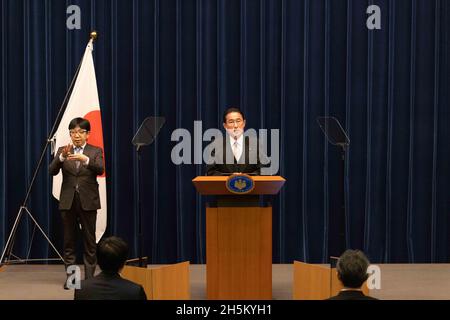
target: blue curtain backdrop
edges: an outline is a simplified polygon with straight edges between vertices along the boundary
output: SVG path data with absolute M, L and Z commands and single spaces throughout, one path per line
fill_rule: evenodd
M 132 256 L 137 256 L 136 158 L 131 139 L 144 118 L 151 115 L 165 116 L 168 120 L 155 144 L 143 150 L 143 197 L 145 252 L 153 263 L 171 263 L 185 260 L 205 264 L 205 199 L 197 195 L 190 179 L 205 172 L 202 165 L 175 166 L 171 161 L 171 132 L 178 127 L 193 130 L 194 120 L 202 120 L 204 129 L 221 126 L 223 109 L 232 105 L 241 106 L 247 117 L 247 126 L 254 128 L 279 128 L 281 135 L 281 161 L 279 173 L 288 180 L 274 204 L 273 219 L 273 262 L 290 263 L 295 259 L 311 262 L 327 262 L 328 222 L 339 206 L 339 149 L 327 143 L 316 121 L 317 116 L 330 115 L 339 118 L 351 141 L 346 163 L 347 247 L 363 249 L 373 262 L 448 262 L 450 257 L 450 169 L 449 60 L 450 0 L 91 0 L 1 0 L 0 17 L 1 32 L 0 247 L 3 248 L 60 105 L 83 53 L 91 29 L 99 32 L 94 54 L 103 120 L 108 188 L 108 234 L 120 235 L 130 243 Z M 51 196 L 51 180 L 47 172 L 51 156 L 49 150 L 29 201 L 29 209 L 60 249 L 62 245 L 62 227 L 55 200 Z M 33 234 L 33 224 L 24 218 L 16 237 L 14 253 L 23 257 Z M 381 7 L 381 30 L 369 31 L 366 26 L 367 8 L 371 3 Z M 66 8 L 73 3 L 81 8 L 81 30 L 68 30 Z M 54 255 L 45 241 L 36 233 L 30 257 L 40 258 Z

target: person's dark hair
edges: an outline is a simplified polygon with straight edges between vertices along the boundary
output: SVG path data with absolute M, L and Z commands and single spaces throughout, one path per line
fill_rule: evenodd
M 345 287 L 352 288 L 357 288 L 361 287 L 368 277 L 367 270 L 369 266 L 370 262 L 361 250 L 346 250 L 340 257 L 338 260 L 336 268 L 337 268 L 338 277 Z
M 226 117 L 229 113 L 236 112 L 240 113 L 244 121 L 245 119 L 245 117 L 243 113 L 239 108 L 235 107 L 231 107 L 227 109 L 226 109 L 223 115 L 223 123 L 226 123 Z
M 91 127 L 90 126 L 90 122 L 86 119 L 79 117 L 71 120 L 71 121 L 69 124 L 69 130 L 71 130 L 78 126 L 82 129 L 89 131 L 90 131 Z
M 108 273 L 115 273 L 119 272 L 124 265 L 126 261 L 128 254 L 128 246 L 126 242 L 122 239 L 115 236 L 111 236 L 100 241 L 97 247 L 97 257 L 98 263 L 102 271 Z

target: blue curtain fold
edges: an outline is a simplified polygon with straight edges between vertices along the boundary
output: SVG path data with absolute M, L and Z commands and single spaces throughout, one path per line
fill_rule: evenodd
M 450 257 L 450 231 L 448 191 L 450 187 L 449 42 L 450 2 L 445 0 L 118 0 L 1 0 L 0 13 L 1 88 L 0 191 L 0 245 L 3 249 L 60 106 L 81 58 L 91 30 L 98 30 L 99 37 L 93 50 L 103 122 L 108 192 L 108 235 L 119 235 L 129 242 L 132 256 L 137 256 L 137 156 L 130 140 L 145 117 L 153 115 L 166 117 L 166 123 L 154 144 L 143 149 L 142 192 L 144 251 L 152 263 L 172 263 L 189 259 L 192 263 L 205 263 L 205 199 L 195 192 L 191 179 L 204 173 L 205 167 L 199 164 L 175 166 L 171 160 L 171 133 L 177 128 L 184 128 L 193 133 L 194 121 L 201 119 L 203 130 L 222 127 L 222 112 L 229 106 L 240 106 L 246 115 L 248 128 L 280 129 L 280 174 L 288 180 L 273 204 L 273 262 L 328 262 L 331 220 L 341 202 L 339 149 L 327 142 L 316 121 L 317 116 L 333 116 L 339 119 L 351 141 L 345 166 L 346 247 L 363 249 L 373 262 L 448 262 Z M 27 205 L 33 215 L 60 250 L 62 246 L 62 228 L 56 201 L 51 197 L 51 179 L 47 171 L 51 156 L 48 150 Z M 15 238 L 13 253 L 22 257 L 43 258 L 56 256 L 24 215 Z M 81 30 L 67 30 L 66 7 L 77 4 L 81 10 Z M 373 3 L 381 8 L 381 30 L 368 30 L 366 9 Z

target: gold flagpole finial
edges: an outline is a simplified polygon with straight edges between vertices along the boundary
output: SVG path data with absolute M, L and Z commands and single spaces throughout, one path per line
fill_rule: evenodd
M 91 32 L 90 35 L 90 40 L 91 38 L 94 42 L 96 40 L 98 36 L 97 31 L 96 32 L 95 30 Z

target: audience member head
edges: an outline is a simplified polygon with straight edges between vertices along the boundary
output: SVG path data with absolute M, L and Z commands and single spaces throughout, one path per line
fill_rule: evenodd
M 128 246 L 126 242 L 122 239 L 115 236 L 111 236 L 100 241 L 97 248 L 97 256 L 98 264 L 103 272 L 108 273 L 118 273 L 123 267 L 126 261 L 128 254 Z
M 359 289 L 368 278 L 367 270 L 369 266 L 369 261 L 362 251 L 358 250 L 346 250 L 340 257 L 337 263 L 337 272 L 339 280 L 343 283 L 344 287 L 349 288 Z

